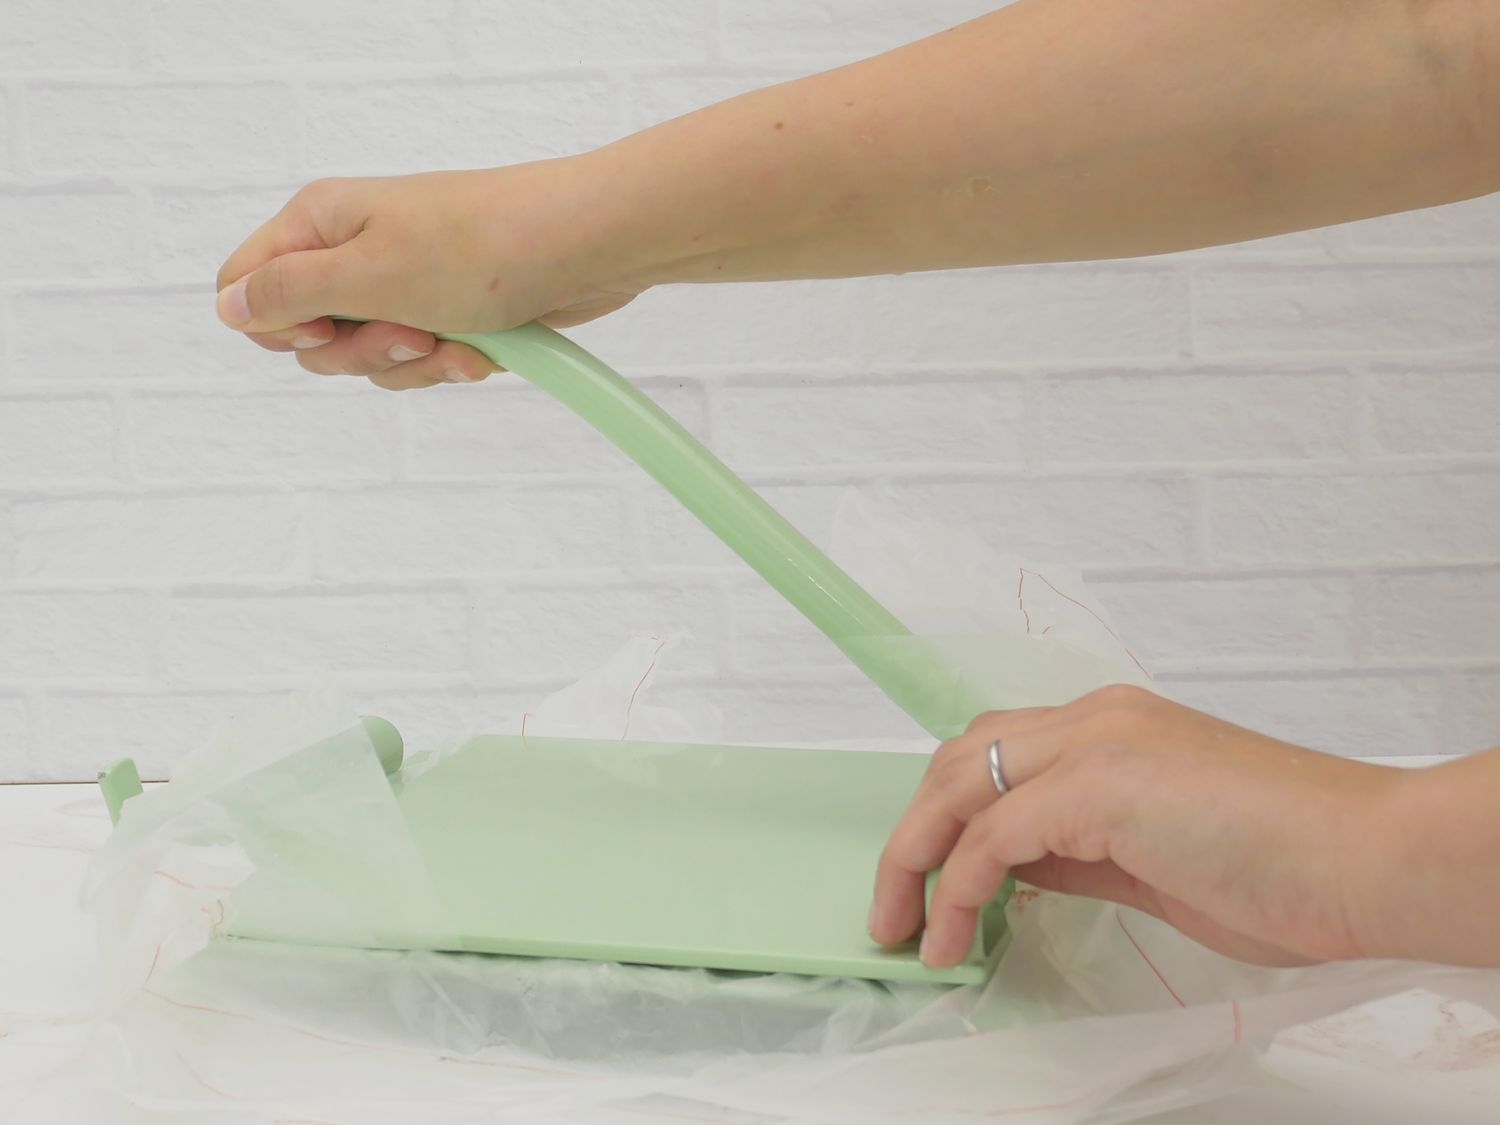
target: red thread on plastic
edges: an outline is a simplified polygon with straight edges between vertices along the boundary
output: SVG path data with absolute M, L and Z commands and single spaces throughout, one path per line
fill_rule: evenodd
M 235 887 L 209 884 L 199 884 L 191 883 L 162 869 L 154 869 L 152 875 L 163 878 L 185 889 L 199 891 L 203 890 L 227 893 L 236 889 Z
M 1115 910 L 1115 917 L 1120 928 L 1132 945 L 1164 987 L 1180 1007 L 1186 1008 L 1187 1006 L 1181 997 L 1151 960 L 1127 928 L 1123 919 L 1122 909 L 1117 906 Z
M 1060 590 L 1043 575 L 1037 572 L 1032 572 L 1041 581 L 1065 600 L 1084 610 L 1107 631 L 1141 672 L 1148 678 L 1152 678 L 1150 673 L 1114 630 L 1099 614 L 1086 604 Z
M 666 644 L 666 640 L 660 640 L 654 652 L 649 665 L 633 689 L 626 708 L 624 728 L 620 737 L 622 741 L 627 737 L 631 715 L 639 692 L 647 681 L 655 666 L 658 657 Z
M 173 1052 L 182 1065 L 195 1080 L 208 1091 L 227 1101 L 237 1101 L 238 1099 L 211 1084 L 198 1073 L 187 1061 L 180 1051 Z

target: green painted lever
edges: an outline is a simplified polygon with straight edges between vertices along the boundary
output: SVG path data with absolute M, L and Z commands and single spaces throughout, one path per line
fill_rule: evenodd
M 544 325 L 533 323 L 502 332 L 438 334 L 470 346 L 558 399 L 631 457 L 842 650 L 893 701 L 936 737 L 950 737 L 986 705 L 939 654 L 913 637 L 897 658 L 869 643 L 872 638 L 911 637 L 910 631 L 895 617 L 643 392 L 582 347 Z

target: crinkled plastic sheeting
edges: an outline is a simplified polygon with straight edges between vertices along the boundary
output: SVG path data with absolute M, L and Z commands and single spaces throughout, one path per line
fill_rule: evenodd
M 114 992 L 68 1013 L 0 1016 L 0 1120 L 7 1125 L 300 1122 L 654 1121 L 963 1122 L 994 1116 L 1041 1122 L 1126 1121 L 1263 1085 L 1276 1095 L 1275 1074 L 1311 1070 L 1331 1057 L 1358 1089 L 1385 1082 L 1381 1102 L 1362 1106 L 1362 1121 L 1410 1121 L 1441 1096 L 1445 1121 L 1492 1120 L 1500 1076 L 1494 1068 L 1500 974 L 1381 962 L 1278 972 L 1247 968 L 1208 953 L 1150 918 L 1086 900 L 1023 891 L 1011 904 L 1014 943 L 988 985 L 953 989 L 829 979 L 425 953 L 388 953 L 246 941 L 209 941 L 217 914 L 212 887 L 185 887 L 189 880 L 243 876 L 244 862 L 185 865 L 169 846 L 145 878 L 167 893 L 136 913 L 132 931 L 109 927 Z M 66 974 L 65 963 L 0 966 L 0 985 L 18 974 Z M 65 934 L 47 934 L 63 957 L 80 947 Z M 1405 1096 L 1404 1115 L 1381 1116 Z
M 1365 963 L 1289 971 L 1254 970 L 1209 953 L 1153 919 L 1109 905 L 1023 889 L 1008 906 L 1013 944 L 988 984 L 963 988 L 348 948 L 444 925 L 375 754 L 350 707 L 325 688 L 299 697 L 260 721 L 233 725 L 178 769 L 171 785 L 131 802 L 117 832 L 73 815 L 0 830 L 0 848 L 47 849 L 53 883 L 77 876 L 90 851 L 85 914 L 40 918 L 23 960 L 0 956 L 0 1123 L 10 1125 L 489 1122 L 967 1122 L 986 1117 L 1046 1122 L 1126 1122 L 1247 1092 L 1284 1118 L 1294 1086 L 1331 1082 L 1329 1097 L 1363 1091 L 1348 1113 L 1367 1121 L 1413 1121 L 1440 1102 L 1444 1121 L 1492 1120 L 1500 1089 L 1500 974 L 1411 964 Z M 1110 679 L 1140 678 L 1140 669 L 1081 589 L 1058 569 L 997 562 L 976 545 L 945 551 L 949 581 L 925 588 L 890 565 L 889 536 L 865 523 L 844 541 L 871 588 L 942 589 L 942 601 L 982 610 L 907 612 L 993 689 L 993 706 L 1060 701 Z M 528 733 L 619 738 L 620 714 L 630 709 L 632 737 L 691 740 L 719 735 L 643 704 L 641 685 L 664 658 L 659 640 L 630 643 L 606 667 L 527 713 Z M 301 928 L 294 942 L 218 941 L 236 906 L 273 887 Z M 338 887 L 314 870 L 278 871 L 279 855 L 327 847 Z M 67 982 L 68 1002 L 42 1003 L 37 981 Z M 912 560 L 922 574 L 943 574 L 932 559 Z M 414 757 L 407 769 L 426 769 L 439 755 Z

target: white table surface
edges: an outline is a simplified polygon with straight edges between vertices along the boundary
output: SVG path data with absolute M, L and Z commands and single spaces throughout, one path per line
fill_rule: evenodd
M 83 982 L 66 976 L 17 973 L 44 944 L 55 955 L 57 942 L 78 929 L 78 888 L 88 856 L 88 841 L 102 842 L 110 828 L 105 808 L 94 785 L 0 785 L 0 940 L 0 1012 L 66 1013 L 82 995 Z M 1370 1125 L 1406 1125 L 1411 1122 L 1500 1121 L 1500 1032 L 1495 1032 L 1496 1044 L 1486 1063 L 1371 1082 L 1370 1071 L 1300 1052 L 1279 1072 L 1291 1080 L 1284 1089 L 1264 1090 L 1151 1119 L 1161 1125 L 1260 1125 L 1269 1120 L 1314 1124 L 1357 1121 Z M 1476 1093 L 1491 1099 L 1492 1114 L 1473 1115 Z M 1432 764 L 1425 759 L 1381 760 L 1400 765 Z

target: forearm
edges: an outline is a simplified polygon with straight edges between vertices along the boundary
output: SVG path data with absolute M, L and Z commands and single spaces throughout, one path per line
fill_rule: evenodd
M 1491 0 L 1450 3 L 1306 0 L 1024 0 L 993 14 L 871 60 L 736 98 L 634 135 L 588 157 L 607 192 L 613 239 L 647 283 L 858 275 L 1036 261 L 1125 257 L 1235 241 L 1449 201 L 1500 189 L 1500 157 L 1486 62 L 1500 5 Z
M 1383 922 L 1370 955 L 1403 957 L 1450 963 L 1500 967 L 1500 747 L 1413 773 L 1400 796 L 1392 822 L 1368 825 L 1373 853 L 1387 857 L 1388 869 L 1376 873 Z

